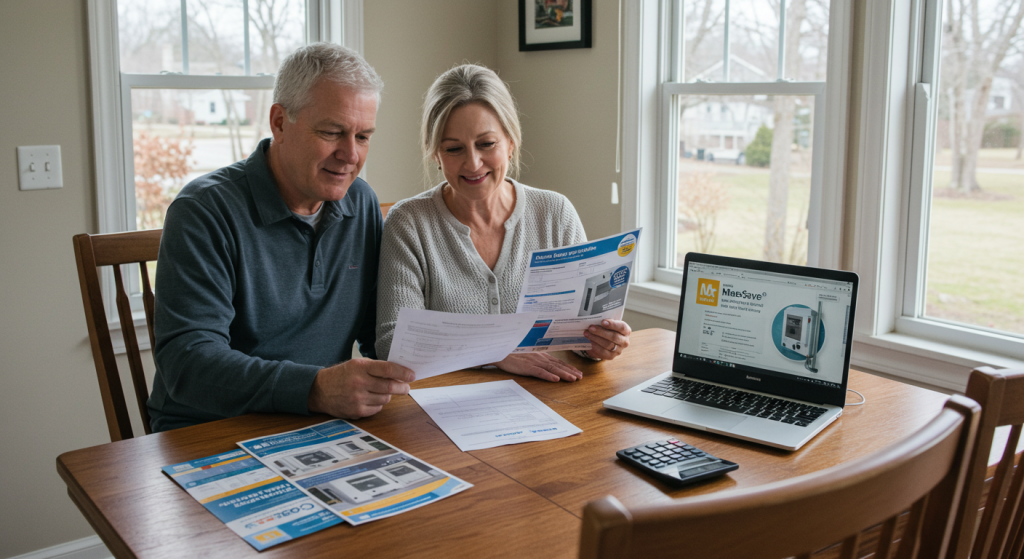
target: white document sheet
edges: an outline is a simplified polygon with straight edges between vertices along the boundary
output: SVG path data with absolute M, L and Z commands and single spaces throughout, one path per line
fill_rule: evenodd
M 563 438 L 583 431 L 570 423 L 511 379 L 495 382 L 411 390 L 410 395 L 455 444 L 463 451 L 475 450 L 525 442 Z
M 507 357 L 531 329 L 537 317 L 536 313 L 475 315 L 402 308 L 399 313 L 388 361 L 402 365 L 414 371 L 418 380 L 458 370 L 497 362 Z

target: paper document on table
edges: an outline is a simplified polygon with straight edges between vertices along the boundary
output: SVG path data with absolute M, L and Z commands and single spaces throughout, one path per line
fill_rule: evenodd
M 562 438 L 582 432 L 578 427 L 574 426 L 512 380 L 411 390 L 410 395 L 453 442 L 463 451 L 475 450 L 525 442 Z
M 388 361 L 402 365 L 414 371 L 418 380 L 458 370 L 497 362 L 507 357 L 533 326 L 537 317 L 535 313 L 473 315 L 403 308 L 399 312 Z
M 572 246 L 531 252 L 517 308 L 517 313 L 536 313 L 537 319 L 527 336 L 519 344 L 514 353 L 542 351 L 591 349 L 591 341 L 583 335 L 587 328 L 606 319 L 620 320 L 624 310 L 629 281 L 641 228 L 604 238 Z

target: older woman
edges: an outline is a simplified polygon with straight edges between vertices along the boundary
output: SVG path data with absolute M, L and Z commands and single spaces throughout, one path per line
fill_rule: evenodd
M 579 243 L 587 240 L 580 219 L 570 202 L 562 194 L 531 188 L 512 179 L 520 164 L 521 134 L 517 109 L 507 87 L 493 71 L 477 65 L 462 65 L 443 73 L 427 91 L 422 127 L 422 142 L 426 164 L 438 168 L 445 180 L 430 190 L 392 206 L 384 225 L 378 282 L 377 353 L 382 360 L 388 356 L 400 307 L 472 314 L 515 313 L 530 251 Z M 575 381 L 582 377 L 582 372 L 544 353 L 513 354 L 493 365 L 507 372 L 556 381 Z M 630 327 L 623 321 L 607 320 L 585 332 L 593 347 L 582 355 L 595 359 L 615 359 L 629 344 Z

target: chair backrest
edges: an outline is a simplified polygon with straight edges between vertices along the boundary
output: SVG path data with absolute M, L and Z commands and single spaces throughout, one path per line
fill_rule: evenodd
M 678 556 L 731 559 L 750 557 L 810 557 L 812 553 L 838 544 L 838 558 L 862 557 L 869 539 L 862 536 L 865 530 L 881 524 L 874 557 L 887 557 L 899 538 L 895 558 L 939 558 L 952 527 L 952 505 L 959 499 L 969 451 L 972 446 L 980 407 L 974 402 L 961 396 L 952 396 L 938 417 L 906 440 L 849 463 L 793 479 L 761 486 L 684 499 L 673 504 L 627 509 L 611 496 L 587 504 L 584 510 L 580 552 L 582 559 L 624 557 L 659 557 Z M 899 516 L 909 510 L 902 532 L 897 529 Z
M 1021 502 L 1024 477 L 1024 468 L 1015 467 L 1016 453 L 1024 420 L 1024 370 L 998 370 L 988 367 L 981 367 L 971 372 L 965 394 L 983 407 L 975 449 L 969 463 L 964 494 L 959 506 L 950 557 L 979 559 L 1013 557 L 1020 557 L 1024 541 L 1022 526 L 1024 507 Z M 994 475 L 990 475 L 989 463 L 996 427 L 1012 426 L 1002 455 L 995 467 Z M 991 481 L 986 492 L 985 485 L 990 476 Z
M 388 213 L 391 208 L 395 203 L 380 203 L 380 208 L 383 220 L 384 219 L 386 219 Z
M 83 302 L 101 395 L 111 440 L 115 441 L 134 437 L 110 335 L 99 278 L 100 267 L 112 265 L 116 288 L 116 303 L 135 395 L 146 435 L 151 432 L 146 404 L 149 393 L 144 372 L 128 293 L 122 271 L 122 264 L 138 263 L 141 274 L 142 297 L 151 348 L 155 346 L 153 327 L 154 298 L 146 262 L 157 260 L 162 229 L 132 232 L 94 235 L 84 234 L 75 235 L 73 239 Z

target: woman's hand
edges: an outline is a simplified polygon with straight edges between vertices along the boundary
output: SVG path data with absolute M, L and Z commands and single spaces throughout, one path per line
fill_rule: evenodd
M 511 354 L 501 361 L 493 364 L 498 368 L 506 372 L 523 376 L 533 376 L 547 381 L 556 382 L 560 381 L 573 382 L 582 378 L 582 372 L 571 366 L 545 353 L 524 353 L 520 354 Z
M 591 325 L 584 334 L 592 343 L 592 349 L 587 350 L 588 355 L 594 358 L 611 360 L 620 355 L 629 344 L 629 337 L 631 333 L 631 329 L 628 324 L 622 321 L 606 319 L 599 325 Z

